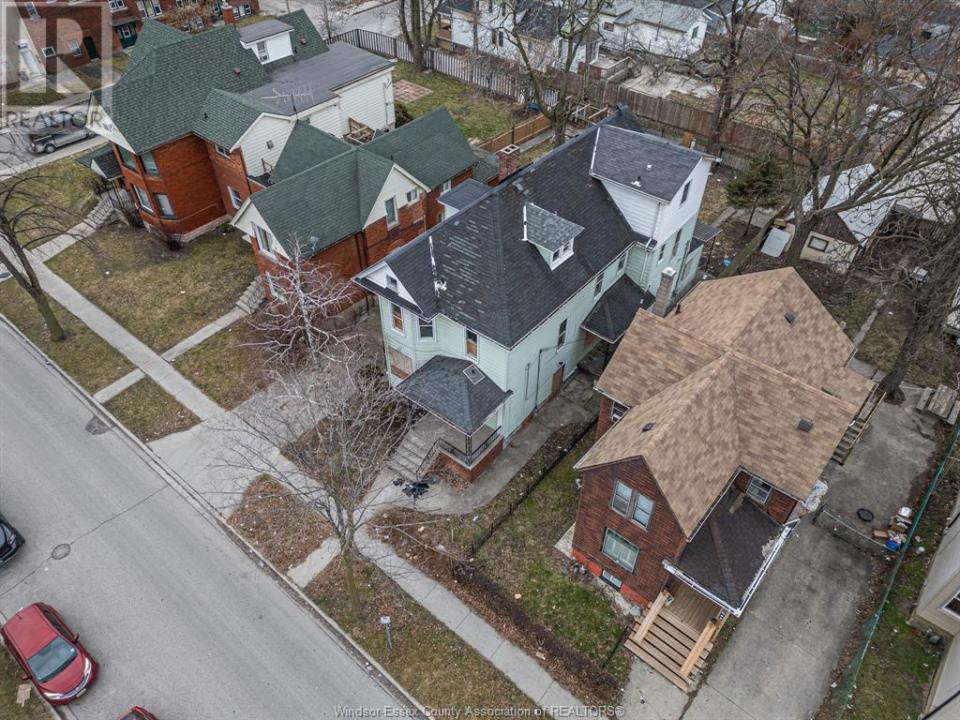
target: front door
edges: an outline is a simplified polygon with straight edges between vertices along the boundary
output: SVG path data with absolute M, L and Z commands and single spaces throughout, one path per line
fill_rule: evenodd
M 94 40 L 92 36 L 83 36 L 83 44 L 89 59 L 92 60 L 97 59 L 100 57 Z

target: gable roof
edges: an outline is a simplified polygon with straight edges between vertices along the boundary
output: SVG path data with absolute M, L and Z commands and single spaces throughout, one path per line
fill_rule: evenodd
M 642 192 L 668 202 L 677 194 L 695 168 L 706 156 L 697 151 L 686 148 L 676 143 L 645 133 L 618 127 L 604 127 L 596 134 L 594 159 L 591 165 L 591 174 L 602 179 L 637 188 Z
M 395 162 L 431 189 L 471 168 L 477 161 L 476 155 L 446 107 L 441 106 L 428 113 L 391 131 L 378 136 L 365 145 L 366 149 Z
M 239 28 L 239 35 L 242 42 L 249 44 L 272 36 L 294 31 L 294 27 L 275 18 L 266 18 L 257 22 L 246 25 Z
M 529 201 L 523 205 L 524 236 L 526 240 L 551 252 L 559 250 L 567 243 L 571 241 L 583 231 L 583 227 L 566 219 L 555 213 L 543 209 Z
M 808 496 L 872 384 L 845 366 L 853 346 L 792 267 L 700 283 L 682 302 L 681 311 L 664 318 L 640 311 L 595 387 L 631 408 L 576 465 L 587 468 L 642 456 L 651 469 L 683 531 L 690 537 L 740 466 L 800 500 Z M 801 419 L 813 424 L 807 431 L 800 427 Z M 785 312 L 793 313 L 793 322 L 785 320 Z
M 260 113 L 270 111 L 270 106 L 260 101 L 255 91 L 270 84 L 273 75 L 303 64 L 311 58 L 328 52 L 327 46 L 301 9 L 276 19 L 293 29 L 293 57 L 263 66 L 252 51 L 241 47 L 241 31 L 232 25 L 215 27 L 196 34 L 185 33 L 153 20 L 145 20 L 128 67 L 116 84 L 93 92 L 94 96 L 136 153 L 141 153 L 193 132 L 210 139 L 219 138 L 218 144 L 230 146 L 229 138 L 239 138 Z
M 311 125 L 305 121 L 299 120 L 295 125 L 270 175 L 271 184 L 275 184 L 301 172 L 351 150 L 353 146 Z
M 648 239 L 632 230 L 600 182 L 589 175 L 594 141 L 598 129 L 615 123 L 639 128 L 629 111 L 621 109 L 590 129 L 548 153 L 495 188 L 490 193 L 387 256 L 385 262 L 411 296 L 421 315 L 428 318 L 440 313 L 508 348 L 513 346 L 633 244 Z M 522 241 L 522 217 L 524 204 L 530 202 L 548 211 L 561 213 L 564 218 L 585 228 L 574 245 L 573 256 L 551 271 L 536 247 Z M 436 296 L 428 238 L 432 238 L 437 273 L 447 286 Z M 356 282 L 375 293 L 382 290 L 361 276 Z
M 250 196 L 250 201 L 260 214 L 289 257 L 309 257 L 362 229 L 385 182 L 393 168 L 393 163 L 359 147 L 352 147 L 348 151 L 290 177 Z M 326 192 L 330 188 L 337 188 L 339 192 Z

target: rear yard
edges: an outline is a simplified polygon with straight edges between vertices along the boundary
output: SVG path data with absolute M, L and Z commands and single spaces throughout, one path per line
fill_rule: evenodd
M 168 249 L 161 240 L 145 231 L 113 225 L 101 229 L 87 240 L 64 251 L 47 264 L 50 268 L 154 350 L 163 352 L 230 310 L 257 273 L 250 247 L 237 232 L 209 234 L 176 251 Z

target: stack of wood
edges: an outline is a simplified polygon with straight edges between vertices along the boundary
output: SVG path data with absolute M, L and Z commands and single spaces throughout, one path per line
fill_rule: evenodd
M 955 424 L 960 414 L 960 403 L 957 390 L 942 384 L 935 390 L 931 388 L 925 388 L 917 404 L 917 409 L 923 412 L 931 413 L 950 425 Z

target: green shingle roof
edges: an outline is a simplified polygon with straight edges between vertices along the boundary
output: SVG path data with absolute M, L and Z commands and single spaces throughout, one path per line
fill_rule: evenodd
M 254 53 L 241 47 L 238 30 L 233 26 L 216 27 L 194 35 L 181 32 L 148 19 L 137 43 L 134 61 L 116 84 L 95 93 L 108 115 L 136 152 L 144 152 L 194 131 L 195 124 L 200 123 L 208 133 L 223 138 L 238 137 L 256 117 L 251 111 L 256 105 L 242 105 L 229 94 L 243 92 L 266 85 L 270 79 L 269 70 L 281 63 L 262 66 Z M 306 59 L 326 51 L 327 47 L 303 11 L 299 10 L 278 19 L 294 27 L 292 38 L 295 55 L 290 62 Z M 212 90 L 221 90 L 225 93 L 207 102 Z M 212 118 L 214 110 L 222 117 Z M 247 126 L 237 131 L 244 121 Z
M 193 125 L 193 131 L 201 137 L 226 148 L 231 148 L 261 114 L 273 112 L 257 100 L 234 93 L 214 88 L 208 95 Z
M 251 203 L 260 213 L 270 230 L 290 257 L 307 258 L 362 229 L 393 166 L 391 162 L 359 147 L 351 147 L 348 151 L 251 195 Z
M 373 140 L 365 145 L 366 150 L 392 160 L 430 188 L 435 188 L 473 166 L 478 161 L 470 145 L 446 108 L 441 106 L 427 114 Z
M 286 143 L 270 177 L 271 183 L 275 184 L 312 167 L 351 150 L 352 146 L 304 121 L 298 121 Z
M 481 148 L 473 148 L 475 159 L 472 172 L 472 178 L 480 182 L 487 183 L 498 176 L 499 172 L 499 160 L 496 155 Z

